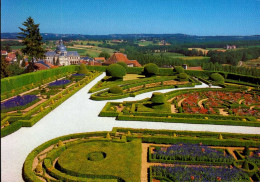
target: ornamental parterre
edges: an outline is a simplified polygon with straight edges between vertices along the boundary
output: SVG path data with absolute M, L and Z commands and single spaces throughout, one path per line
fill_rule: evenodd
M 203 182 L 216 181 L 237 181 L 235 182 L 242 181 L 240 182 L 250 181 L 248 176 L 243 172 L 238 169 L 234 168 L 230 169 L 231 168 L 226 168 L 204 167 L 197 167 L 177 166 L 173 167 L 157 166 L 153 166 L 152 168 L 151 166 L 152 172 L 152 176 L 155 178 L 160 178 L 162 177 L 172 181 L 199 181 Z
M 24 106 L 34 101 L 38 98 L 36 95 L 29 95 L 19 96 L 19 95 L 2 103 L 1 104 L 1 110 L 5 110 L 21 106 Z
M 48 85 L 48 86 L 53 87 L 55 87 L 69 84 L 71 81 L 69 80 L 58 80 L 49 84 Z

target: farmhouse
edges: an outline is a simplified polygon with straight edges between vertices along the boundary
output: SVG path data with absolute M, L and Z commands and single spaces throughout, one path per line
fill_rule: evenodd
M 63 41 L 61 40 L 60 40 L 58 45 L 55 51 L 49 51 L 45 53 L 45 61 L 48 63 L 55 65 L 60 65 L 65 66 L 73 64 L 78 64 L 80 61 L 80 57 L 77 51 L 67 51 L 66 47 L 63 45 Z
M 117 53 L 117 52 L 115 53 L 107 60 L 102 64 L 104 65 L 108 65 L 113 64 L 119 62 L 124 62 L 126 63 L 128 67 L 141 67 L 141 64 L 136 60 L 129 60 L 126 55 L 122 53 Z

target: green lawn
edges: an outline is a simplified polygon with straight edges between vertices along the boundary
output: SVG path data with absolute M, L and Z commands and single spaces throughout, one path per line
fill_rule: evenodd
M 141 144 L 141 140 L 135 140 L 131 142 L 121 143 L 103 141 L 99 141 L 87 142 L 70 147 L 61 154 L 58 160 L 58 164 L 66 171 L 71 171 L 77 173 L 83 174 L 98 175 L 111 175 L 116 176 L 121 178 L 127 182 L 136 182 L 140 181 L 141 167 L 141 151 L 142 153 Z M 106 156 L 102 159 L 99 155 L 94 155 L 98 152 L 102 152 Z M 90 160 L 89 155 L 95 158 L 99 160 Z
M 151 41 L 147 41 L 143 42 L 139 41 L 136 43 L 140 46 L 144 46 L 153 45 L 157 45 L 159 44 L 155 44 Z

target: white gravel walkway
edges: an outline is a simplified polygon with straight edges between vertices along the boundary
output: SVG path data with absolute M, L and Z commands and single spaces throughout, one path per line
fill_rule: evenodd
M 111 117 L 98 117 L 99 113 L 106 103 L 108 101 L 93 101 L 89 99 L 90 95 L 88 91 L 93 85 L 105 75 L 103 74 L 75 94 L 54 110 L 51 112 L 32 127 L 26 128 L 22 128 L 16 132 L 1 139 L 1 182 L 22 182 L 22 167 L 26 157 L 33 149 L 45 142 L 56 137 L 73 133 L 97 131 L 111 131 L 113 127 L 123 127 L 140 128 L 161 129 L 184 130 L 199 131 L 231 132 L 238 133 L 243 133 L 260 134 L 260 129 L 256 127 L 227 126 L 221 125 L 206 125 L 196 124 L 166 123 L 153 122 L 123 121 L 115 121 L 115 118 Z M 117 100 L 118 101 L 123 101 L 139 100 L 144 98 L 151 97 L 152 92 L 139 95 L 134 98 L 128 98 Z M 204 84 L 202 85 L 196 86 L 196 88 L 204 88 L 208 86 Z M 167 89 L 159 92 L 167 92 L 174 89 Z

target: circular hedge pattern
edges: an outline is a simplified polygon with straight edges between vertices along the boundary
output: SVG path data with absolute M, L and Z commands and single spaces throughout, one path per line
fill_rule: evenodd
M 106 153 L 102 152 L 92 152 L 87 155 L 87 159 L 91 161 L 100 161 L 104 159 L 105 157 L 106 159 Z

